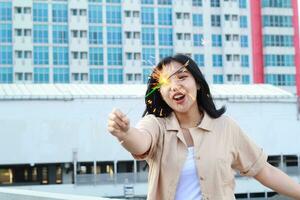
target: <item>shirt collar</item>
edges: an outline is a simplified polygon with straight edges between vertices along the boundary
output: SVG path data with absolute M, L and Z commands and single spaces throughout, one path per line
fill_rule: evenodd
M 180 130 L 180 126 L 178 121 L 174 112 L 172 112 L 166 119 L 166 129 L 169 130 Z M 213 124 L 213 120 L 204 110 L 204 116 L 201 122 L 197 127 L 205 130 L 209 132 L 211 132 Z

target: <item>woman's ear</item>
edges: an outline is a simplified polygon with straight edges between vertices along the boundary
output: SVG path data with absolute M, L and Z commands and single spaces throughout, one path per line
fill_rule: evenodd
M 197 84 L 197 90 L 200 90 L 201 88 L 199 84 Z

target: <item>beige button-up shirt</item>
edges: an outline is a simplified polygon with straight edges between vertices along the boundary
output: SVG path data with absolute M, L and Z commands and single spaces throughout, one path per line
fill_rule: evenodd
M 254 176 L 264 167 L 267 161 L 267 155 L 251 141 L 236 123 L 231 119 L 224 115 L 216 119 L 212 118 L 205 112 L 203 119 L 198 127 L 188 128 L 193 139 L 195 152 L 194 152 L 196 167 L 202 193 L 202 199 L 219 200 L 230 200 L 235 199 L 234 192 L 235 182 L 234 177 L 235 171 L 239 171 L 242 175 L 249 176 Z M 141 159 L 146 160 L 149 165 L 148 188 L 148 200 L 174 200 L 179 177 L 188 152 L 187 146 L 181 129 L 174 112 L 168 118 L 159 118 L 152 115 L 147 115 L 140 120 L 136 127 L 141 131 L 145 132 L 151 135 L 152 141 L 149 151 L 143 155 L 132 155 L 137 159 Z

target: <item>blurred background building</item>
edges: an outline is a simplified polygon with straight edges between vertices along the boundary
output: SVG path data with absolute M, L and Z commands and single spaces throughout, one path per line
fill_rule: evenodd
M 297 0 L 146 0 L 130 0 L 126 1 L 116 0 L 19 0 L 0 0 L 0 83 L 75 83 L 110 84 L 135 83 L 146 83 L 153 66 L 163 57 L 177 53 L 185 53 L 195 59 L 209 83 L 221 84 L 232 83 L 248 84 L 253 83 L 267 83 L 283 87 L 295 93 L 296 85 L 300 86 L 299 73 L 299 37 Z

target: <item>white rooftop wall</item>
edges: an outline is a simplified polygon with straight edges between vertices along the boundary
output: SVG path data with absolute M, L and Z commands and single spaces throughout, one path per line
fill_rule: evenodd
M 131 155 L 121 148 L 117 141 L 107 132 L 107 116 L 115 106 L 119 108 L 130 117 L 132 126 L 140 119 L 144 108 L 144 98 L 145 85 L 100 85 L 1 85 L 0 115 L 1 132 L 0 151 L 4 152 L 0 158 L 0 164 L 72 162 L 72 153 L 75 149 L 78 153 L 78 161 L 132 160 Z M 227 114 L 236 120 L 249 136 L 269 154 L 300 154 L 299 144 L 300 140 L 300 123 L 297 119 L 296 101 L 294 96 L 280 89 L 267 85 L 230 86 L 226 85 L 216 86 L 212 85 L 211 90 L 218 106 L 227 105 Z

